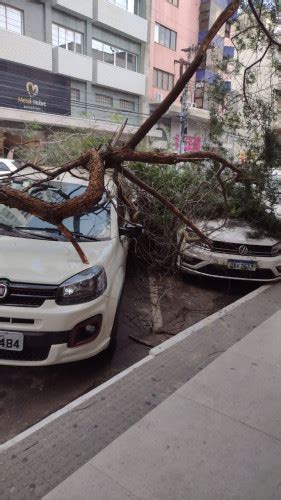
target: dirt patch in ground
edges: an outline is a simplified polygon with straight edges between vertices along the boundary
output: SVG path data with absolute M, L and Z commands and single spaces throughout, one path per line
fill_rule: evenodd
M 167 339 L 226 306 L 257 287 L 246 283 L 230 282 L 226 280 L 211 280 L 185 276 L 183 277 L 177 274 L 166 274 L 149 270 L 140 269 L 136 263 L 132 263 L 127 274 L 126 293 L 127 300 L 123 307 L 122 315 L 123 321 L 130 323 L 131 339 L 149 346 L 155 346 Z

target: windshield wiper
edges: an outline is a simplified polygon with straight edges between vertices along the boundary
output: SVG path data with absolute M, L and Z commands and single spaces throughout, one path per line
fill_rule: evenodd
M 39 231 L 46 232 L 62 234 L 60 230 L 57 228 L 51 228 L 47 227 L 43 228 L 35 227 L 17 227 L 17 229 L 29 231 L 36 231 L 41 232 Z M 102 240 L 95 237 L 87 236 L 80 232 L 70 231 L 72 235 L 77 237 L 86 239 L 92 241 L 102 241 Z
M 35 231 L 39 231 L 52 232 L 56 232 L 60 233 L 60 230 L 56 228 L 40 227 L 35 227 L 23 226 L 19 226 L 15 228 L 21 230 L 25 230 L 30 231 L 28 230 Z
M 34 236 L 39 239 L 40 239 L 56 241 L 58 240 L 49 236 L 45 236 L 36 234 L 35 235 L 33 231 L 44 231 L 47 229 L 34 228 L 17 226 L 17 227 L 12 228 L 17 234 L 22 235 L 23 232 L 27 232 L 29 236 Z M 1 230 L 1 226 L 0 224 L 0 228 Z
M 85 235 L 83 233 L 79 232 L 71 231 L 72 235 L 92 241 L 101 241 L 103 240 L 98 238 Z

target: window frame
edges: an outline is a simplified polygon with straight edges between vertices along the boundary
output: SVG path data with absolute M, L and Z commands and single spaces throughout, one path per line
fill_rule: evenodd
M 1 30 L 4 31 L 14 33 L 21 35 L 24 35 L 24 11 L 15 7 L 0 2 L 0 7 L 3 7 L 4 9 L 5 28 L 1 28 L 0 26 L 0 32 Z M 9 9 L 15 11 L 20 14 L 20 32 L 15 30 L 8 29 L 8 15 L 7 13 Z
M 95 58 L 93 54 L 92 55 L 93 59 L 97 60 L 101 60 L 101 61 L 112 65 L 129 71 L 138 72 L 138 54 L 136 54 L 127 50 L 99 40 L 94 38 L 92 38 L 92 51 L 96 50 L 99 51 L 93 47 L 93 43 L 97 42 L 95 43 L 101 44 L 103 50 L 99 52 L 103 55 L 102 59 Z M 112 50 L 113 59 L 112 63 L 104 60 L 104 56 L 105 52 L 104 47 L 107 47 Z M 117 58 L 117 54 L 119 53 L 124 53 L 125 55 L 125 67 L 120 65 L 116 64 Z M 135 61 L 135 69 L 128 68 L 128 55 L 132 56 Z
M 167 0 L 167 2 L 175 7 L 177 7 L 178 9 L 179 5 L 179 0 Z
M 136 102 L 131 100 L 125 99 L 121 99 L 120 97 L 119 104 L 119 109 L 123 111 L 132 112 L 132 113 L 135 112 L 135 107 L 136 109 L 135 103 Z M 125 105 L 124 107 L 120 104 L 122 103 L 130 103 L 128 104 L 132 105 L 132 109 L 125 108 L 127 107 Z
M 81 101 L 81 90 L 79 88 L 75 87 L 71 87 L 70 91 L 71 97 L 71 101 L 75 103 L 80 103 Z M 76 92 L 79 97 L 78 99 L 72 95 L 75 94 Z
M 62 48 L 71 52 L 78 54 L 84 54 L 84 33 L 80 32 L 59 24 L 52 22 L 52 47 L 57 47 Z M 60 43 L 60 30 L 64 30 L 64 38 L 65 42 L 63 47 Z M 71 33 L 73 36 L 73 41 L 67 41 L 67 33 Z M 57 44 L 54 43 L 54 27 L 57 31 Z M 81 44 L 77 43 L 76 40 L 77 36 L 79 36 L 81 41 Z M 72 43 L 73 43 L 74 50 L 71 50 L 73 49 L 67 47 L 67 46 Z M 81 46 L 81 52 L 77 50 L 76 46 L 82 45 Z
M 177 32 L 157 22 L 155 22 L 154 38 L 154 42 L 159 44 L 171 50 L 176 51 L 177 45 Z M 168 46 L 166 42 L 168 38 L 169 40 Z
M 95 93 L 95 104 L 98 104 L 96 105 L 101 106 L 109 108 L 113 108 L 113 97 L 105 94 L 102 94 L 98 92 L 99 93 Z M 111 104 L 107 104 L 104 102 L 98 102 L 97 100 L 97 96 L 104 98 L 105 98 L 111 101 Z
M 160 90 L 169 91 L 173 88 L 174 84 L 175 75 L 166 71 L 164 71 L 158 68 L 153 68 L 153 87 L 158 89 Z M 164 87 L 164 80 L 165 76 L 167 79 L 167 88 Z

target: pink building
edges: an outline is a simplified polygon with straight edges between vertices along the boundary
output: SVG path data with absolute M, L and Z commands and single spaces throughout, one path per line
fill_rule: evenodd
M 199 16 L 200 0 L 152 0 L 152 5 L 150 35 L 150 48 L 148 98 L 151 111 L 161 103 L 180 75 L 180 65 L 178 61 L 182 59 L 188 60 L 190 53 L 183 52 L 182 49 L 190 48 L 198 44 Z M 181 106 L 179 98 L 161 121 L 160 125 L 165 125 L 165 130 L 169 129 L 169 133 L 171 141 L 171 146 L 177 149 L 179 140 L 180 128 L 180 118 Z M 195 83 L 193 80 L 188 87 L 188 94 L 187 98 L 192 108 Z M 194 143 L 198 149 L 198 137 L 193 135 L 192 131 L 188 131 L 189 139 L 187 149 Z M 192 140 L 193 136 L 196 140 Z

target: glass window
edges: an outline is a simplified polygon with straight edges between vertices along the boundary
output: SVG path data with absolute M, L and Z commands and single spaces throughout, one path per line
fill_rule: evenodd
M 94 59 L 103 61 L 103 43 L 96 40 L 92 40 L 92 49 L 93 57 Z
M 69 50 L 74 51 L 74 32 L 70 31 L 71 30 L 66 30 L 66 49 Z
M 134 111 L 135 109 L 135 103 L 136 102 L 127 100 L 121 99 L 120 100 L 120 109 L 130 111 Z
M 172 31 L 171 32 L 170 47 L 172 50 L 176 50 L 176 39 L 177 35 L 176 32 Z
M 155 25 L 155 42 L 156 42 L 164 46 L 173 50 L 176 50 L 176 44 L 177 34 L 176 32 L 157 23 Z
M 83 235 L 103 240 L 110 238 L 111 216 L 111 208 L 110 201 L 105 193 L 99 203 L 93 206 L 91 210 L 78 216 L 71 217 L 64 219 L 64 224 L 68 230 L 81 233 Z M 86 186 L 78 184 L 64 182 L 54 181 L 49 182 L 36 187 L 30 188 L 29 194 L 36 198 L 52 203 L 61 203 L 83 194 L 86 190 Z M 36 234 L 41 234 L 47 237 L 49 233 L 48 229 L 56 227 L 38 218 L 17 209 L 11 209 L 0 204 L 0 221 L 7 224 L 12 227 L 19 226 L 26 228 L 30 228 L 30 234 L 27 230 L 22 232 L 22 237 L 29 237 L 32 230 L 37 229 Z M 15 181 L 11 181 L 11 187 L 17 189 L 22 189 L 25 187 L 22 183 Z M 54 233 L 51 237 L 63 241 L 64 237 L 62 235 Z M 82 239 L 82 236 L 78 236 L 78 241 Z
M 0 171 L 10 171 L 10 170 L 7 165 L 2 162 L 0 162 Z
M 65 28 L 61 27 L 59 27 L 59 43 L 58 43 L 60 47 L 65 48 L 66 48 L 66 32 Z
M 75 34 L 75 52 L 82 54 L 82 34 L 77 32 Z
M 159 29 L 159 44 L 164 45 L 165 45 L 165 28 L 162 26 L 160 26 Z
M 136 55 L 131 53 L 127 53 L 127 68 L 128 70 L 137 71 L 137 57 Z
M 54 24 L 52 24 L 52 45 L 54 46 L 58 46 L 59 37 L 58 34 L 58 26 Z
M 179 0 L 167 0 L 168 2 L 169 3 L 177 7 L 178 7 L 179 3 Z
M 171 90 L 174 85 L 174 75 L 164 71 L 154 68 L 153 73 L 153 86 L 160 89 L 167 90 Z
M 103 61 L 107 63 L 121 67 L 128 70 L 137 71 L 137 55 L 107 44 L 94 39 L 93 38 L 92 43 L 93 57 L 94 59 Z
M 83 53 L 83 35 L 80 33 L 52 23 L 52 46 L 58 46 L 65 49 L 75 52 L 79 53 Z
M 163 73 L 163 87 L 161 87 L 165 90 L 168 90 L 169 85 L 168 80 L 169 76 L 168 73 L 164 72 Z
M 159 24 L 156 23 L 155 26 L 155 39 L 154 37 L 155 42 L 159 43 L 159 28 L 160 28 Z
M 119 49 L 115 49 L 116 51 L 116 65 L 123 68 L 126 68 L 126 52 Z
M 104 58 L 104 62 L 115 65 L 114 64 L 115 62 L 115 51 L 114 47 L 111 46 L 106 44 L 103 44 Z
M 95 98 L 96 104 L 103 106 L 113 107 L 113 98 L 110 96 L 109 96 L 102 94 L 96 94 Z
M 23 34 L 23 14 L 21 10 L 10 7 L 3 4 L 0 4 L 0 29 L 13 32 L 20 34 Z
M 80 102 L 80 89 L 75 88 L 71 88 L 71 100 L 76 102 Z

